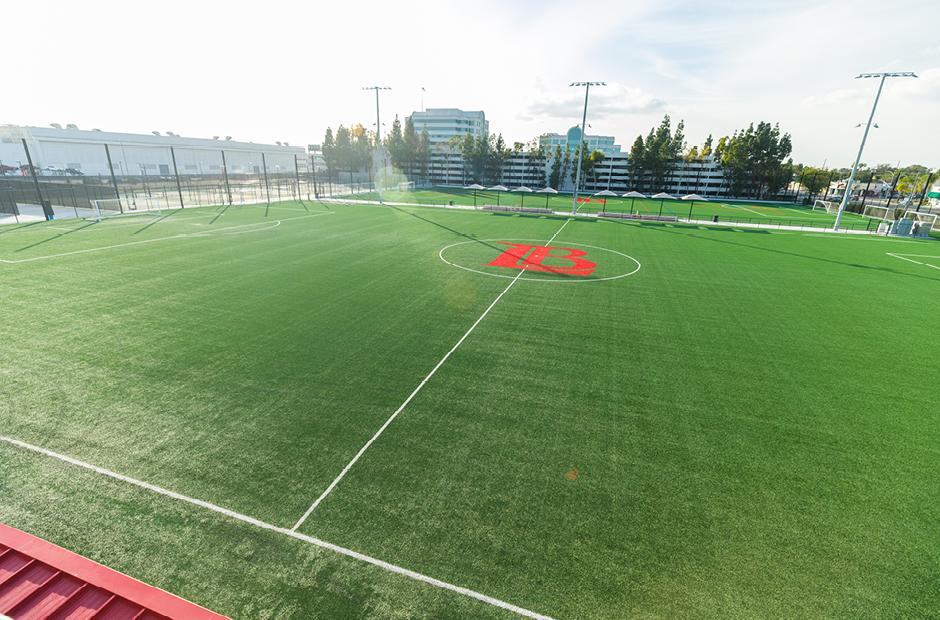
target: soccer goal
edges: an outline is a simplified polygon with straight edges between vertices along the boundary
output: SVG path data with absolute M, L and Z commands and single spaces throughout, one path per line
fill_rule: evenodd
M 814 211 L 818 209 L 823 210 L 827 213 L 833 213 L 838 210 L 838 205 L 831 201 L 816 199 L 814 203 L 813 209 Z
M 937 214 L 928 213 L 909 210 L 905 212 L 904 219 L 908 219 L 913 221 L 913 225 L 911 231 L 911 235 L 917 237 L 928 237 L 931 230 L 936 226 Z
M 94 219 L 99 222 L 103 218 L 122 214 L 124 210 L 120 199 L 97 199 L 89 201 L 95 214 Z
M 407 181 L 405 182 L 400 182 L 398 185 L 398 191 L 415 191 L 415 183 L 412 181 Z
M 870 206 L 866 206 L 863 215 L 870 218 L 882 220 L 883 222 L 894 221 L 897 209 L 896 206 L 887 207 L 883 206 L 872 205 Z

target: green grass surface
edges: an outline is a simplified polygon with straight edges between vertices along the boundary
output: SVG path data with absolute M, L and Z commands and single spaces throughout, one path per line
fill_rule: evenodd
M 592 201 L 579 203 L 578 211 L 583 213 L 612 212 L 675 216 L 682 219 L 711 220 L 717 216 L 719 221 L 824 228 L 832 226 L 836 216 L 820 209 L 787 203 L 751 203 L 744 201 L 725 202 L 720 200 L 698 201 L 638 199 L 584 196 Z M 466 206 L 503 205 L 547 208 L 557 211 L 570 211 L 572 204 L 571 194 L 547 195 L 535 193 L 476 191 L 459 188 L 437 188 L 408 191 L 390 191 L 362 193 L 344 198 L 367 200 L 430 205 L 461 205 Z M 847 211 L 842 218 L 845 228 L 860 230 L 876 229 L 878 221 Z
M 0 433 L 289 528 L 501 292 L 518 272 L 485 266 L 510 241 L 555 239 L 552 246 L 589 248 L 598 281 L 573 282 L 578 276 L 524 273 L 301 528 L 300 532 L 559 618 L 681 617 L 924 617 L 940 610 L 940 421 L 933 378 L 940 369 L 937 332 L 924 324 L 940 288 L 940 246 L 936 242 L 618 221 L 587 221 L 437 209 L 283 203 L 275 206 L 192 209 L 154 216 L 0 227 L 0 288 L 5 316 L 0 326 Z M 236 618 L 513 617 L 494 607 L 0 442 L 0 520 Z M 598 278 L 628 272 L 629 261 L 612 250 L 643 263 L 635 274 L 611 281 Z M 481 273 L 450 266 L 438 257 L 442 248 L 460 243 L 443 255 Z M 887 253 L 935 256 L 912 264 Z

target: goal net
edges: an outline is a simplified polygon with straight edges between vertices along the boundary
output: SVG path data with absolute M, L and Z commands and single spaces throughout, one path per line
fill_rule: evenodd
M 904 219 L 908 219 L 913 221 L 911 235 L 917 237 L 928 237 L 931 230 L 936 226 L 937 214 L 913 211 L 908 210 L 904 215 Z
M 834 213 L 838 209 L 838 205 L 831 201 L 817 199 L 814 203 L 813 210 L 823 210 L 828 213 Z
M 400 182 L 398 185 L 398 191 L 415 191 L 415 183 L 412 181 L 407 181 L 405 182 Z
M 124 210 L 120 199 L 115 198 L 113 199 L 96 199 L 90 201 L 93 213 L 93 218 L 99 222 L 102 218 L 111 217 L 122 214 Z
M 871 206 L 866 206 L 863 215 L 870 218 L 877 219 L 887 222 L 897 220 L 898 208 L 893 205 L 889 207 L 873 205 Z

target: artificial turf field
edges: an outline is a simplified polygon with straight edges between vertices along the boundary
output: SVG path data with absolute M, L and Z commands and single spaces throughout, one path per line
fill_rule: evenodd
M 580 213 L 608 212 L 674 216 L 681 219 L 711 220 L 717 216 L 720 222 L 819 228 L 831 228 L 836 216 L 823 210 L 791 203 L 753 202 L 726 202 L 718 200 L 699 201 L 643 199 L 617 197 L 601 198 L 586 194 L 577 208 Z M 569 194 L 546 195 L 537 193 L 477 191 L 456 187 L 438 187 L 430 189 L 372 192 L 357 194 L 357 199 L 407 204 L 436 205 L 440 206 L 450 204 L 468 206 L 498 205 L 546 208 L 556 211 L 570 211 L 573 197 Z M 843 215 L 842 225 L 849 230 L 876 230 L 879 220 L 847 211 Z
M 401 411 L 296 531 L 550 617 L 926 617 L 940 610 L 940 420 L 936 394 L 939 334 L 927 321 L 937 311 L 940 247 L 936 242 L 776 231 L 525 216 L 440 209 L 285 203 L 272 206 L 192 209 L 102 222 L 62 221 L 0 229 L 0 386 L 0 520 L 235 618 L 509 618 L 515 614 L 474 598 L 12 444 L 21 441 L 287 529 L 293 527 L 393 413 Z M 598 265 L 589 276 L 486 266 L 512 243 L 546 244 L 579 249 Z

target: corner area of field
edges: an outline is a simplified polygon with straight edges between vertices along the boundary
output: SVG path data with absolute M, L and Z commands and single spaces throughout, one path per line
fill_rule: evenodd
M 348 203 L 340 200 L 168 212 L 153 216 L 19 226 L 0 229 L 0 285 L 5 317 L 0 324 L 0 434 L 261 521 L 269 530 L 0 440 L 0 520 L 235 618 L 511 618 L 517 612 L 459 592 L 463 588 L 532 613 L 557 618 L 681 617 L 926 617 L 940 607 L 940 464 L 936 390 L 940 338 L 927 322 L 940 290 L 940 244 L 922 241 L 665 223 L 618 221 Z M 507 270 L 487 266 L 512 242 L 582 249 L 607 279 Z M 298 533 L 458 587 L 450 590 L 282 533 L 296 526 Z M 442 249 L 460 243 L 470 249 L 457 256 L 466 269 L 442 260 Z M 466 205 L 473 196 L 420 196 Z M 787 216 L 824 219 L 812 211 Z

